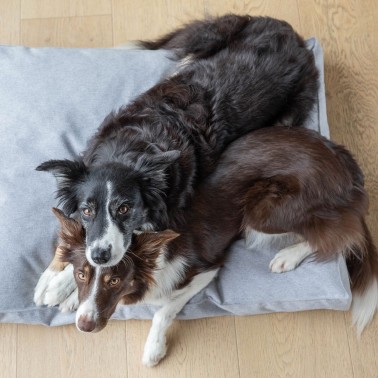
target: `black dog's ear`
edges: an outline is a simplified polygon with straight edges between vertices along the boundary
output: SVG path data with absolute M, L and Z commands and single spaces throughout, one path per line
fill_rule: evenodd
M 164 191 L 167 185 L 166 180 L 166 169 L 174 163 L 181 156 L 181 152 L 177 150 L 173 150 L 154 154 L 143 154 L 137 161 L 135 165 L 135 169 L 141 174 L 142 180 L 152 186 L 155 190 L 159 191 Z
M 177 150 L 170 150 L 172 151 L 159 152 L 155 154 L 151 154 L 147 153 L 140 156 L 135 165 L 135 169 L 141 172 L 147 173 L 151 171 L 155 172 L 163 172 L 168 167 L 172 164 L 177 161 L 181 154 L 181 152 Z
M 168 183 L 166 177 L 166 171 L 171 165 L 175 163 L 182 153 L 176 149 L 171 151 L 161 152 L 154 154 L 144 154 L 138 159 L 134 168 L 140 173 L 140 182 L 142 189 L 142 195 L 147 204 L 147 206 L 150 210 L 150 216 L 153 220 L 155 214 L 159 216 L 161 220 L 168 217 L 167 210 L 164 198 L 165 192 L 168 186 Z
M 36 168 L 37 171 L 44 171 L 51 172 L 56 177 L 58 189 L 55 196 L 59 199 L 59 204 L 62 204 L 64 212 L 69 215 L 76 211 L 77 207 L 77 201 L 75 193 L 76 185 L 84 180 L 88 173 L 88 170 L 82 161 L 71 161 L 66 159 L 64 160 L 50 160 L 43 163 Z

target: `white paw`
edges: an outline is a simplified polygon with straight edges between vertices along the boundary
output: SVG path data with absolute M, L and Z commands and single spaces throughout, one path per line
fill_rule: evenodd
M 34 295 L 34 303 L 38 306 L 42 306 L 44 303 L 44 298 L 47 290 L 52 279 L 57 276 L 60 272 L 51 270 L 48 267 L 42 274 L 35 288 Z
M 307 256 L 311 255 L 314 251 L 310 245 L 306 240 L 301 242 L 285 248 L 279 251 L 271 261 L 269 267 L 272 272 L 279 273 L 290 271 L 296 268 Z
M 61 312 L 71 312 L 76 311 L 79 305 L 78 292 L 78 288 L 76 288 L 68 298 L 59 305 L 59 308 Z
M 151 340 L 147 339 L 142 360 L 143 365 L 147 366 L 148 367 L 152 367 L 156 365 L 163 359 L 166 354 L 167 350 L 165 337 L 162 339 L 157 339 Z
M 73 268 L 72 264 L 68 264 L 66 268 L 53 278 L 50 282 L 44 296 L 43 304 L 50 306 L 60 305 L 63 302 L 70 297 L 70 296 L 77 287 L 74 277 L 73 272 Z
M 278 252 L 275 256 L 271 261 L 269 265 L 270 270 L 275 273 L 280 273 L 287 272 L 293 270 L 298 266 L 299 262 L 295 255 L 291 254 L 290 253 L 290 252 L 286 250 L 281 250 L 283 251 Z

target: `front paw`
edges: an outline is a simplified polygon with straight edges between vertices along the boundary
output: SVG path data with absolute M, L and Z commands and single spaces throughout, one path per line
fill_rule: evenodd
M 55 271 L 48 268 L 43 272 L 35 288 L 34 295 L 34 302 L 37 306 L 41 306 L 45 303 L 44 302 L 45 295 L 52 280 L 60 273 L 62 272 L 58 271 Z
M 55 306 L 61 304 L 68 299 L 77 287 L 74 277 L 73 272 L 73 267 L 71 263 L 62 271 L 51 280 L 45 293 L 43 301 L 43 304 L 49 306 Z
M 79 305 L 78 292 L 78 288 L 76 288 L 68 298 L 62 302 L 59 306 L 59 310 L 62 312 L 71 312 L 76 311 Z
M 144 352 L 142 360 L 143 365 L 147 366 L 148 367 L 152 367 L 156 365 L 165 357 L 167 350 L 166 342 L 165 337 L 162 339 L 147 340 L 144 350 Z

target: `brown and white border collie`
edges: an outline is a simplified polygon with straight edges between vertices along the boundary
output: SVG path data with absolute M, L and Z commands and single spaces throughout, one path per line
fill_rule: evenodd
M 270 271 L 280 273 L 293 269 L 312 253 L 317 260 L 324 260 L 343 253 L 347 261 L 353 293 L 353 319 L 359 334 L 373 317 L 378 304 L 378 254 L 364 219 L 368 208 L 368 201 L 360 168 L 347 150 L 309 130 L 276 127 L 258 130 L 234 142 L 223 154 L 213 174 L 208 177 L 196 192 L 191 211 L 174 231 L 134 234 L 131 246 L 117 266 L 103 268 L 91 266 L 85 255 L 85 235 L 81 225 L 58 210 L 54 210 L 61 224 L 59 259 L 71 264 L 67 266 L 68 272 L 64 278 L 55 277 L 47 291 L 49 296 L 78 303 L 76 322 L 78 328 L 85 332 L 99 331 L 104 327 L 120 301 L 127 304 L 142 302 L 163 306 L 155 313 L 144 351 L 143 363 L 149 366 L 157 364 L 166 354 L 166 331 L 177 314 L 189 300 L 212 280 L 222 265 L 231 242 L 245 233 L 247 244 L 257 246 L 292 238 L 290 245 L 281 249 L 270 263 Z M 65 290 L 73 281 L 74 276 L 79 293 L 70 297 Z

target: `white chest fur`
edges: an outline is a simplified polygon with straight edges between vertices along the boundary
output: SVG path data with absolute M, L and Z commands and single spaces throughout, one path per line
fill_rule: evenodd
M 187 266 L 186 260 L 183 256 L 179 256 L 168 262 L 162 252 L 157 261 L 157 267 L 153 276 L 155 282 L 145 296 L 143 300 L 144 303 L 156 305 L 163 305 L 173 297 L 175 296 L 175 289 L 185 275 L 185 270 Z

